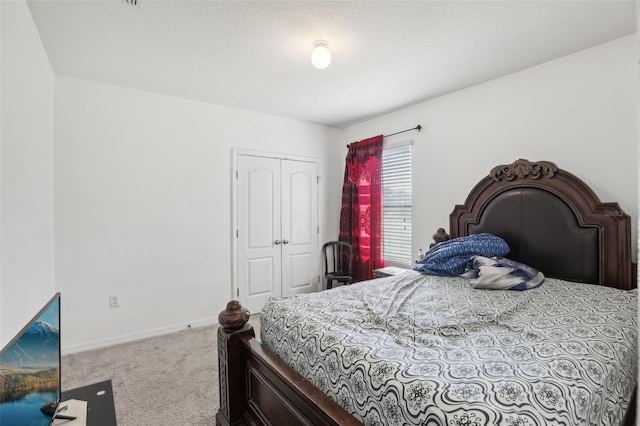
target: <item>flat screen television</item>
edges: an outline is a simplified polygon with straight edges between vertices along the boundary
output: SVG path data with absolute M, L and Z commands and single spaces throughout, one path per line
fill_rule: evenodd
M 60 317 L 60 293 L 57 293 L 7 345 L 0 351 L 0 425 L 25 426 L 47 426 L 51 422 L 61 395 L 61 376 Z

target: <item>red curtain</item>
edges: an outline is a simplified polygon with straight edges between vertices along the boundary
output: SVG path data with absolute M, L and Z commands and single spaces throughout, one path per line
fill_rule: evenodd
M 373 270 L 385 266 L 381 257 L 382 217 L 382 184 L 381 180 L 382 150 L 383 135 L 350 144 L 346 158 L 340 219 L 340 231 L 339 240 L 351 243 L 353 247 L 353 278 L 352 283 L 373 278 Z

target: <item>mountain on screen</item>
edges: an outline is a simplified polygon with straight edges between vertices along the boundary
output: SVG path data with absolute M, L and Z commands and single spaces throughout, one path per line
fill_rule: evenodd
M 40 321 L 32 324 L 27 330 L 0 359 L 0 363 L 24 367 L 42 367 L 57 366 L 59 362 L 59 346 L 60 334 L 57 328 L 45 322 Z

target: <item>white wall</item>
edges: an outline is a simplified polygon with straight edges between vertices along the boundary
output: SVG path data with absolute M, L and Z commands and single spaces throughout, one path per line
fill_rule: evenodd
M 4 346 L 54 294 L 53 153 L 54 115 L 53 111 L 54 83 L 53 73 L 28 7 L 24 1 L 0 2 L 1 59 L 0 176 L 0 347 Z
M 510 163 L 516 159 L 549 160 L 585 181 L 603 202 L 617 201 L 624 211 L 632 216 L 633 235 L 637 235 L 638 191 L 637 152 L 637 124 L 638 86 L 636 38 L 632 35 L 498 79 L 404 109 L 348 128 L 343 141 L 359 140 L 377 134 L 393 132 L 422 124 L 423 130 L 393 137 L 387 141 L 414 139 L 414 229 L 413 248 L 427 247 L 437 227 L 449 228 L 449 216 L 455 204 L 462 204 L 473 186 L 496 165 Z M 634 259 L 637 244 L 633 237 Z
M 161 333 L 192 325 L 212 324 L 231 296 L 231 179 L 232 147 L 320 158 L 321 176 L 328 174 L 331 165 L 329 152 L 337 130 L 287 119 L 61 76 L 56 78 L 55 186 L 56 283 L 64 298 L 63 311 L 64 341 L 63 352 L 67 353 Z M 337 233 L 337 219 L 326 217 L 325 210 L 336 211 L 336 207 L 328 202 L 323 178 L 320 188 L 321 241 L 328 235 Z M 121 307 L 110 309 L 107 297 L 118 293 Z

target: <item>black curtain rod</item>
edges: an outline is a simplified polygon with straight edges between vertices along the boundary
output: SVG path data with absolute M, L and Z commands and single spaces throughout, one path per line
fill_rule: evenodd
M 419 132 L 420 131 L 422 127 L 421 125 L 417 125 L 416 127 L 404 130 L 387 135 L 382 136 L 384 137 L 388 137 L 406 132 L 416 130 Z M 347 148 L 351 147 L 350 146 L 350 144 L 346 144 Z

